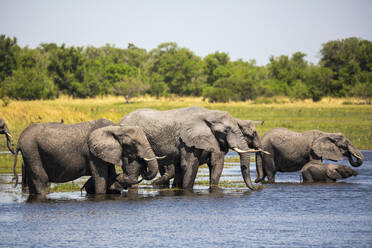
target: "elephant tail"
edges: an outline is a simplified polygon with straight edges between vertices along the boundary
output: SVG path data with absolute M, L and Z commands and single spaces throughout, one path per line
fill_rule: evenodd
M 15 181 L 15 183 L 13 187 L 15 188 L 18 184 L 18 175 L 16 169 L 17 162 L 18 152 L 20 151 L 20 147 L 18 145 L 14 154 L 14 160 L 13 171 L 14 177 L 13 175 L 12 181 Z

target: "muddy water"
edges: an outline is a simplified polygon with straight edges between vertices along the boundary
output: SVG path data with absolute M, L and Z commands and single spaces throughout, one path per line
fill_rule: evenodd
M 270 185 L 266 184 L 262 189 L 254 192 L 240 187 L 238 180 L 242 181 L 239 166 L 226 167 L 220 180 L 236 182 L 236 186 L 232 185 L 211 193 L 206 186 L 197 183 L 193 193 L 174 190 L 158 190 L 145 185 L 129 191 L 124 191 L 121 196 L 89 197 L 79 192 L 53 193 L 48 195 L 48 200 L 44 202 L 27 201 L 27 196 L 22 194 L 19 186 L 15 189 L 3 182 L 10 181 L 11 175 L 0 175 L 0 247 L 187 247 L 372 247 L 372 151 L 363 151 L 366 161 L 358 170 L 359 176 L 331 184 L 301 185 L 299 173 L 280 173 L 276 178 L 279 183 Z M 208 169 L 200 169 L 198 182 L 208 180 Z M 254 166 L 252 166 L 252 178 L 255 178 Z

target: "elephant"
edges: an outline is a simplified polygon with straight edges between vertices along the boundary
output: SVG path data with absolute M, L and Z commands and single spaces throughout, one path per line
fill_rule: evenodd
M 5 121 L 1 118 L 0 119 L 0 134 L 5 134 L 7 141 L 7 146 L 9 151 L 13 154 L 15 153 L 13 148 L 12 145 L 12 137 L 10 133 L 9 129 Z
M 339 179 L 344 179 L 349 177 L 358 175 L 357 171 L 345 165 L 329 164 L 325 164 L 317 162 L 308 162 L 301 170 L 302 177 L 304 183 L 321 182 L 335 182 Z
M 244 138 L 247 143 L 249 148 L 256 149 L 251 152 L 256 152 L 257 156 L 261 156 L 261 152 L 266 153 L 261 148 L 261 142 L 259 138 L 257 130 L 254 124 L 257 123 L 263 123 L 261 122 L 256 122 L 249 120 L 245 120 L 235 119 L 237 122 L 240 129 L 243 134 Z M 221 164 L 221 162 L 223 166 L 224 161 L 224 157 L 226 153 L 226 151 L 220 154 L 211 152 L 207 155 L 207 164 L 209 169 L 210 175 L 210 187 L 217 187 L 219 182 L 223 167 L 220 167 L 220 170 L 218 174 L 215 173 L 216 177 L 212 177 L 213 173 L 213 169 L 216 164 Z M 171 173 L 160 173 L 163 175 L 153 183 L 156 185 L 169 185 L 169 179 L 172 179 Z M 174 176 L 177 177 L 177 175 Z
M 263 181 L 266 176 L 269 183 L 275 183 L 275 175 L 277 171 L 282 172 L 291 172 L 301 170 L 308 162 L 316 162 L 321 163 L 323 159 L 337 161 L 342 160 L 344 156 L 348 157 L 350 163 L 354 168 L 362 165 L 364 159 L 362 154 L 342 133 L 328 133 L 317 130 L 306 131 L 301 133 L 292 131 L 285 128 L 274 128 L 263 135 L 261 139 L 263 149 L 269 152 L 270 155 L 264 153 L 262 159 L 258 158 L 256 166 L 257 174 L 256 183 Z M 353 158 L 357 159 L 354 162 Z
M 15 170 L 18 152 L 21 151 L 24 162 L 24 171 L 22 179 L 28 186 L 30 195 L 46 195 L 47 184 L 50 182 L 59 183 L 74 180 L 82 176 L 92 176 L 94 185 L 94 193 L 99 194 L 118 192 L 125 188 L 137 183 L 124 173 L 119 175 L 115 173 L 115 165 L 121 165 L 124 158 L 131 157 L 144 162 L 147 166 L 146 171 L 141 175 L 144 179 L 149 180 L 153 179 L 156 175 L 158 171 L 158 164 L 153 151 L 143 131 L 139 127 L 117 125 L 110 121 L 105 119 L 101 119 L 92 121 L 69 125 L 60 123 L 36 123 L 29 126 L 23 131 L 19 139 L 15 155 L 14 165 L 15 187 L 18 182 L 18 176 Z
M 119 122 L 119 124 L 140 126 L 143 129 L 156 155 L 166 155 L 166 159 L 159 160 L 159 169 L 161 177 L 154 182 L 157 184 L 169 183 L 169 179 L 174 178 L 174 186 L 185 189 L 192 189 L 194 184 L 199 165 L 207 163 L 210 170 L 210 184 L 212 188 L 217 186 L 221 175 L 224 163 L 224 156 L 230 148 L 233 149 L 239 153 L 241 162 L 241 170 L 244 181 L 251 190 L 255 189 L 251 181 L 249 168 L 250 164 L 250 158 L 248 152 L 258 152 L 258 150 L 250 149 L 246 141 L 237 121 L 228 113 L 224 111 L 210 110 L 201 107 L 196 106 L 163 111 L 148 109 L 139 109 L 124 116 Z M 126 167 L 137 171 L 139 166 L 136 161 L 128 161 L 130 166 Z

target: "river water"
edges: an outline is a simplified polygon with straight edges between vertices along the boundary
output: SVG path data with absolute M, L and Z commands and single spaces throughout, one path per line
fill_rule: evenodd
M 360 175 L 335 183 L 306 185 L 300 184 L 299 173 L 281 173 L 276 176 L 277 184 L 266 184 L 257 191 L 252 192 L 245 188 L 230 186 L 215 192 L 210 192 L 207 186 L 196 185 L 193 193 L 174 190 L 156 190 L 147 185 L 142 185 L 135 189 L 123 192 L 120 196 L 89 197 L 79 192 L 53 193 L 48 195 L 48 200 L 43 202 L 27 201 L 27 195 L 22 194 L 19 186 L 14 190 L 10 184 L 3 183 L 11 180 L 11 175 L 0 175 L 0 247 L 222 247 L 372 247 L 372 151 L 363 151 L 365 163 L 357 169 Z M 224 169 L 221 181 L 242 181 L 239 166 L 231 166 Z M 202 181 L 208 178 L 208 169 L 200 169 L 198 181 Z M 252 179 L 256 177 L 255 166 L 251 166 Z

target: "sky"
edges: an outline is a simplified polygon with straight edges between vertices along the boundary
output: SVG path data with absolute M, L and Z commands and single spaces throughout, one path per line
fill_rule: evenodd
M 164 42 L 176 42 L 179 47 L 185 47 L 202 57 L 217 51 L 229 53 L 231 60 L 242 59 L 246 61 L 254 59 L 258 65 L 268 64 L 270 56 L 291 55 L 299 50 L 307 55 L 306 60 L 315 64 L 319 61 L 321 45 L 331 40 L 356 37 L 372 41 L 372 0 L 265 0 L 258 1 L 244 0 L 138 0 L 122 1 L 106 0 L 65 0 L 61 1 L 43 0 L 0 0 L 0 33 L 10 37 L 16 37 L 20 46 L 36 47 L 41 43 L 64 43 L 69 46 L 103 46 L 108 43 L 121 48 L 126 48 L 129 42 L 149 51 Z

